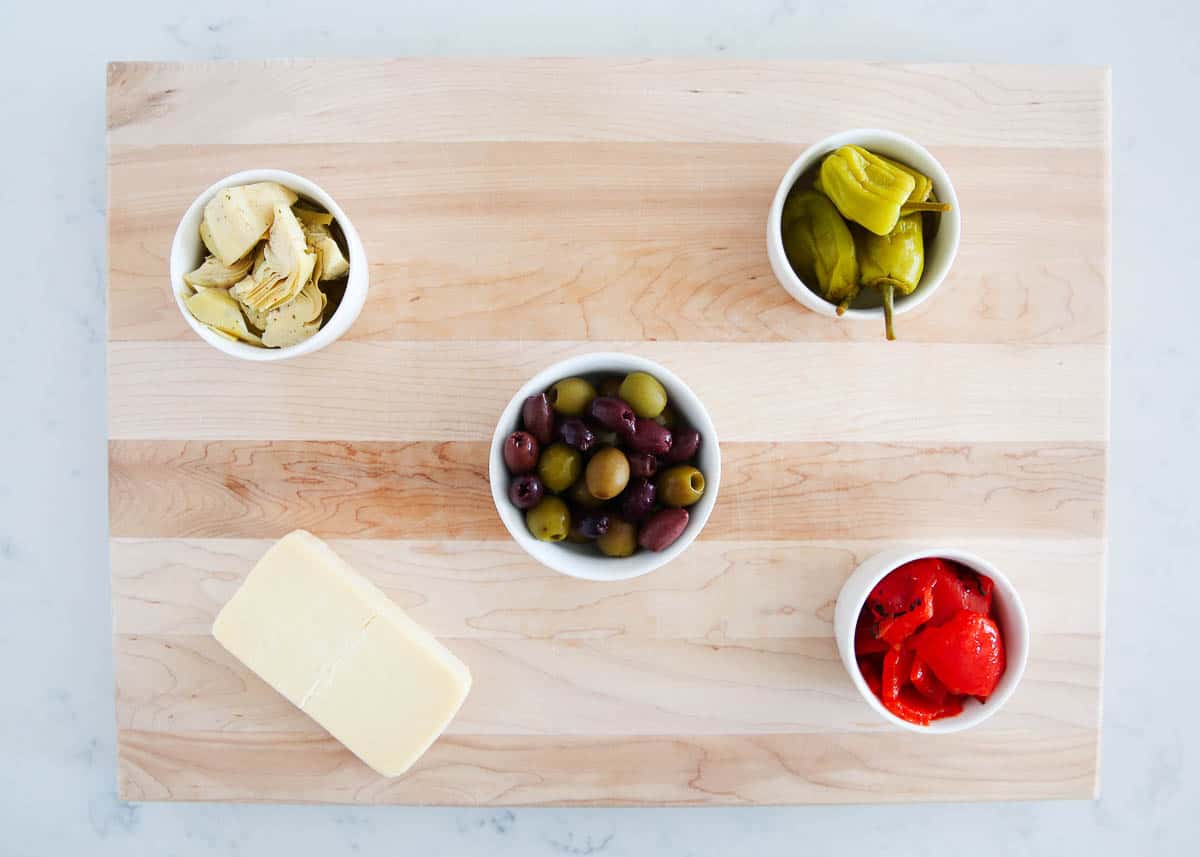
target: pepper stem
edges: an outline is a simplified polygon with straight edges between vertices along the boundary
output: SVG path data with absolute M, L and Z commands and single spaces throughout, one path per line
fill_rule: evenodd
M 887 340 L 894 341 L 895 337 L 893 325 L 893 317 L 894 307 L 893 303 L 895 286 L 892 283 L 884 282 L 879 284 L 879 288 L 881 293 L 885 317 L 885 330 Z
M 949 203 L 939 202 L 907 202 L 902 205 L 901 210 L 901 216 L 917 212 L 939 212 L 943 213 L 951 211 L 952 207 Z

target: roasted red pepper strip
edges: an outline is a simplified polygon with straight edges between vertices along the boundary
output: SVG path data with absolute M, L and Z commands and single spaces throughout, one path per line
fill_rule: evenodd
M 962 712 L 962 697 L 956 696 L 948 697 L 944 703 L 936 703 L 924 698 L 911 687 L 905 687 L 896 701 L 888 707 L 890 711 L 905 720 L 920 725 L 927 725 L 934 720 L 958 714 Z
M 889 643 L 875 637 L 875 623 L 867 609 L 863 609 L 856 626 L 855 637 L 855 653 L 859 656 L 885 652 L 892 647 Z
M 888 575 L 878 583 L 867 598 L 866 609 L 873 615 L 875 623 L 875 636 L 893 646 L 898 646 L 931 618 L 933 609 L 933 591 L 938 572 L 945 564 L 939 559 L 922 559 L 905 564 Z
M 933 593 L 933 612 L 930 622 L 934 625 L 941 625 L 953 617 L 959 610 L 968 610 L 988 616 L 991 607 L 993 584 L 990 578 L 980 576 L 972 571 L 952 563 L 944 563 L 936 572 Z
M 938 570 L 944 568 L 944 562 L 939 559 L 918 559 L 899 567 L 879 581 L 868 596 L 866 604 L 878 617 L 895 616 L 907 611 L 915 597 L 924 593 L 932 584 Z
M 881 659 L 877 656 L 867 656 L 857 658 L 860 671 L 869 688 L 878 697 L 882 695 L 882 672 Z
M 938 719 L 955 716 L 961 713 L 963 709 L 963 702 L 964 698 L 960 696 L 948 696 L 945 703 L 933 719 Z
M 951 693 L 987 698 L 994 690 L 1006 666 L 1004 643 L 998 627 L 990 618 L 968 610 L 961 610 L 943 625 L 925 628 L 913 641 L 917 653 Z M 886 664 L 885 660 L 885 692 L 887 688 Z
M 924 698 L 908 685 L 914 662 L 914 651 L 909 645 L 890 650 L 884 655 L 881 698 L 885 708 L 902 719 L 920 725 L 927 725 L 933 720 L 961 712 L 961 701 L 956 698 L 935 702 Z
M 994 581 L 990 578 L 985 576 L 972 573 L 978 588 L 978 601 L 974 603 L 968 602 L 968 608 L 984 615 L 992 616 Z
M 921 658 L 918 656 L 914 657 L 910 673 L 910 678 L 913 688 L 929 701 L 942 706 L 946 701 L 948 694 L 947 689 L 937 678 Z
M 902 688 L 909 680 L 909 676 L 913 655 L 913 650 L 906 648 L 895 648 L 888 651 L 883 657 L 882 678 L 882 697 L 885 703 L 898 699 Z
M 894 647 L 900 645 L 919 630 L 921 626 L 930 620 L 933 614 L 933 607 L 932 600 L 927 596 L 919 596 L 916 602 L 917 606 L 908 612 L 896 618 L 888 620 L 881 620 L 877 625 L 877 637 Z

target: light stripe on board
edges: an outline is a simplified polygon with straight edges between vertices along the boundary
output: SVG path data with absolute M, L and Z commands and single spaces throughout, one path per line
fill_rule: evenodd
M 440 638 L 595 640 L 615 638 L 704 639 L 721 644 L 745 638 L 828 637 L 832 632 L 832 609 L 843 581 L 867 557 L 896 546 L 932 547 L 928 544 L 888 540 L 804 541 L 698 541 L 674 561 L 649 575 L 626 581 L 601 584 L 573 579 L 537 564 L 514 542 L 332 540 L 333 550 L 384 590 L 416 620 Z M 273 541 L 268 539 L 115 539 L 112 543 L 114 632 L 127 635 L 207 635 L 218 612 Z M 981 555 L 1003 570 L 1020 592 L 1032 628 L 1060 634 L 1098 635 L 1102 625 L 1102 591 L 1091 585 L 1105 546 L 1102 539 L 956 538 L 952 546 Z
M 333 195 L 358 227 L 370 264 L 371 289 L 366 308 L 346 336 L 353 340 L 531 339 L 548 340 L 820 341 L 879 340 L 880 323 L 832 320 L 805 310 L 778 284 L 767 262 L 765 235 L 766 214 L 780 177 L 798 151 L 793 146 L 732 144 L 525 143 L 393 144 L 166 147 L 113 153 L 110 181 L 110 335 L 112 340 L 196 340 L 178 312 L 166 279 L 167 255 L 181 214 L 204 187 L 250 162 L 268 162 L 315 179 Z M 902 319 L 901 336 L 906 342 L 1055 343 L 1104 342 L 1107 317 L 1105 158 L 1103 151 L 952 147 L 937 153 L 955 180 L 966 235 L 949 278 L 936 298 Z M 1026 198 L 1011 191 L 1015 185 L 1048 188 L 1033 219 Z M 386 165 L 366 173 L 339 168 L 345 162 Z
M 1047 69 L 1034 66 L 765 62 L 694 59 L 428 59 L 223 62 L 203 64 L 113 63 L 108 66 L 108 139 L 114 145 L 233 143 L 278 144 L 284 120 L 288 139 L 299 142 L 418 140 L 433 141 L 468 140 L 805 141 L 857 127 L 894 128 L 932 145 L 1006 143 L 1017 147 L 1105 146 L 1107 139 L 1108 74 L 1101 68 L 1055 67 L 1053 85 L 1047 86 Z M 355 109 L 346 109 L 347 93 L 353 93 Z
M 956 445 L 985 442 L 1101 442 L 1107 439 L 1107 346 L 1100 345 L 1051 346 L 923 345 L 902 342 L 773 344 L 657 342 L 633 343 L 520 342 L 341 342 L 298 360 L 253 365 L 252 370 L 201 342 L 111 342 L 109 353 L 109 405 L 110 439 L 194 438 L 199 440 L 306 439 L 446 442 L 489 440 L 504 406 L 526 380 L 552 363 L 573 355 L 601 351 L 625 351 L 659 361 L 680 376 L 706 405 L 722 441 L 948 442 Z
M 962 733 L 930 737 L 903 733 L 809 733 L 744 736 L 444 736 L 404 778 L 385 779 L 372 772 L 327 734 L 216 732 L 180 734 L 122 730 L 118 793 L 125 800 L 196 800 L 471 805 L 727 805 L 1093 798 L 1096 791 L 1098 729 L 1087 728 L 1055 734 L 995 728 L 993 723 Z
M 614 732 L 631 735 L 760 734 L 814 731 L 891 731 L 890 727 L 865 705 L 851 682 L 829 636 L 727 641 L 611 638 L 590 640 L 446 639 L 447 646 L 472 670 L 471 694 L 447 730 L 452 734 L 511 735 L 590 735 Z M 122 730 L 320 732 L 319 726 L 225 650 L 211 635 L 116 635 L 117 724 Z M 996 716 L 996 728 L 1027 728 L 1050 732 L 1097 726 L 1100 637 L 1046 633 L 1031 638 L 1030 663 L 1017 691 Z

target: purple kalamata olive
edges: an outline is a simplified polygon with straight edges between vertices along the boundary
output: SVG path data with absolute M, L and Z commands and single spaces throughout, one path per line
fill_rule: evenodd
M 589 407 L 589 417 L 601 426 L 614 432 L 623 437 L 627 437 L 633 434 L 637 418 L 632 408 L 625 402 L 619 398 L 602 396 L 594 399 Z
M 627 439 L 628 444 L 633 451 L 660 456 L 665 456 L 671 451 L 673 443 L 672 431 L 660 425 L 652 419 L 644 419 L 638 418 L 635 423 L 635 430 Z
M 656 513 L 643 523 L 639 529 L 638 542 L 643 548 L 653 551 L 662 551 L 674 543 L 683 532 L 689 522 L 689 515 L 686 509 L 678 508 L 665 508 Z
M 631 452 L 627 456 L 629 463 L 631 476 L 646 479 L 653 477 L 657 471 L 659 464 L 657 459 L 652 455 L 648 453 Z
M 610 527 L 610 518 L 606 513 L 586 513 L 578 518 L 573 528 L 577 534 L 587 539 L 595 539 L 607 533 Z
M 695 429 L 683 429 L 674 432 L 672 447 L 666 457 L 667 462 L 680 463 L 688 461 L 696 455 L 701 442 L 701 435 Z
M 596 436 L 583 420 L 576 418 L 569 418 L 561 423 L 558 430 L 559 436 L 564 443 L 583 452 L 589 451 L 596 443 Z
M 525 430 L 534 436 L 540 444 L 546 445 L 553 441 L 555 430 L 555 419 L 552 407 L 546 394 L 541 392 L 526 399 L 522 407 L 522 420 Z
M 512 474 L 521 474 L 531 472 L 537 464 L 539 453 L 539 445 L 537 441 L 530 433 L 518 431 L 509 435 L 503 443 L 503 456 L 506 466 Z
M 544 494 L 544 488 L 539 478 L 532 474 L 523 474 L 513 478 L 510 484 L 508 495 L 511 502 L 518 508 L 523 510 L 531 508 L 539 503 Z
M 621 497 L 621 514 L 627 520 L 633 522 L 641 521 L 650 511 L 655 504 L 657 492 L 655 484 L 644 478 L 639 478 L 632 480 Z

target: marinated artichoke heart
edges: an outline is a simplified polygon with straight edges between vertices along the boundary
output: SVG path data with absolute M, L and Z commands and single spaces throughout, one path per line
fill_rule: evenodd
M 239 341 L 238 337 L 229 334 L 221 329 L 209 324 L 204 324 L 208 329 L 219 337 L 230 341 L 237 342 Z
M 274 182 L 263 182 L 242 186 L 221 189 L 205 206 L 200 232 L 202 241 L 212 254 L 229 268 L 247 255 L 269 230 L 280 205 L 290 211 L 290 207 L 298 198 L 295 193 Z
M 238 261 L 232 266 L 227 266 L 214 256 L 208 256 L 202 264 L 193 271 L 183 275 L 184 282 L 194 289 L 218 287 L 225 288 L 233 285 L 245 277 L 253 264 L 253 258 L 249 254 L 243 259 Z
M 311 278 L 317 259 L 316 254 L 309 252 L 303 230 L 289 207 L 281 203 L 276 203 L 267 242 L 255 264 L 251 279 L 239 282 L 231 291 L 234 297 L 243 304 L 259 312 L 268 311 L 287 303 L 297 296 Z
M 230 293 L 242 306 L 252 308 L 256 306 L 255 298 L 259 297 L 285 277 L 286 273 L 278 272 L 268 265 L 265 255 L 265 248 L 261 246 L 255 255 L 254 267 L 251 274 L 236 284 L 230 289 Z
M 261 207 L 273 209 L 275 205 L 280 204 L 290 207 L 298 201 L 298 195 L 286 187 L 275 182 L 260 182 L 241 186 L 247 197 L 256 208 Z
M 273 329 L 269 328 L 264 332 L 263 343 L 268 347 L 287 347 L 304 341 L 316 334 L 320 328 L 321 324 L 319 320 L 293 327 L 285 326 L 277 326 Z
M 227 338 L 236 339 L 257 345 L 262 345 L 262 340 L 248 329 L 237 301 L 233 299 L 225 289 L 217 288 L 201 288 L 196 294 L 186 299 L 188 309 L 196 319 Z
M 265 327 L 269 311 L 261 311 L 239 301 L 243 313 L 252 328 L 261 333 Z
M 202 219 L 199 229 L 200 238 L 206 249 L 209 255 L 216 257 L 213 249 L 214 243 L 206 221 Z
M 307 232 L 311 226 L 328 226 L 332 224 L 334 219 L 332 215 L 326 212 L 317 211 L 297 205 L 292 210 Z
M 317 282 L 336 279 L 347 275 L 349 264 L 327 225 L 303 223 L 309 248 L 317 257 L 316 271 L 314 278 Z
M 293 300 L 273 310 L 267 316 L 262 341 L 269 347 L 282 347 L 295 344 L 304 340 L 316 333 L 320 326 L 327 299 L 313 281 L 309 281 Z

